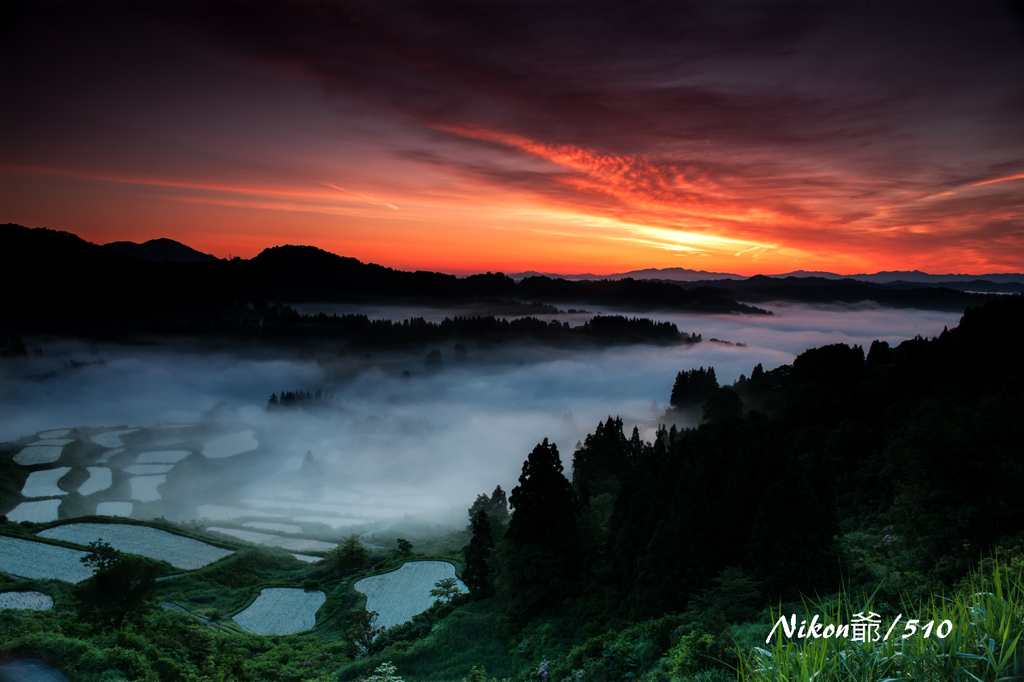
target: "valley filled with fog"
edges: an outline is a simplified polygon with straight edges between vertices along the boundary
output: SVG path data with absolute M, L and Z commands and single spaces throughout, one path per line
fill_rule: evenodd
M 366 528 L 409 513 L 433 523 L 465 525 L 465 510 L 478 493 L 514 487 L 526 454 L 545 437 L 557 444 L 568 474 L 575 444 L 607 416 L 622 416 L 627 433 L 636 425 L 648 441 L 663 418 L 676 372 L 713 365 L 720 384 L 730 384 L 760 362 L 766 370 L 791 362 L 804 349 L 835 343 L 868 345 L 876 338 L 894 344 L 917 335 L 931 337 L 959 323 L 958 313 L 901 309 L 773 304 L 773 316 L 643 313 L 638 315 L 675 323 L 681 332 L 701 334 L 701 343 L 674 345 L 618 345 L 580 349 L 529 344 L 468 345 L 464 358 L 455 356 L 452 345 L 441 347 L 442 368 L 426 368 L 427 348 L 382 352 L 347 351 L 326 345 L 301 349 L 250 349 L 240 353 L 230 347 L 179 343 L 109 344 L 54 338 L 29 338 L 30 357 L 0 362 L 0 439 L 25 446 L 41 432 L 70 428 L 115 470 L 115 487 L 122 481 L 117 504 L 133 504 L 135 517 L 246 523 L 252 534 L 291 522 L 324 529 Z M 436 308 L 298 305 L 300 312 L 363 313 L 374 319 L 423 317 L 432 322 L 467 311 Z M 330 397 L 267 410 L 270 396 L 298 390 Z M 107 447 L 104 432 L 137 428 L 123 437 L 122 447 Z M 581 324 L 593 315 L 576 313 L 538 316 Z M 589 312 L 633 313 L 588 307 Z

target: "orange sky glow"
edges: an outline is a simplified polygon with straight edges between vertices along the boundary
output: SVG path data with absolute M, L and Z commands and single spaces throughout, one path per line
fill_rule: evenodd
M 904 84 L 940 60 L 905 64 L 903 47 L 873 33 L 873 17 L 812 13 L 799 27 L 777 26 L 768 38 L 749 33 L 760 17 L 669 16 L 663 20 L 721 27 L 714 44 L 667 38 L 654 28 L 610 56 L 598 50 L 615 24 L 614 9 L 593 19 L 593 39 L 559 33 L 571 20 L 557 11 L 469 31 L 466 18 L 426 16 L 420 22 L 366 5 L 357 36 L 340 48 L 336 38 L 354 30 L 352 16 L 288 16 L 286 28 L 273 8 L 227 29 L 216 9 L 201 17 L 122 13 L 87 46 L 74 36 L 75 18 L 28 11 L 15 22 L 3 58 L 9 89 L 0 159 L 0 221 L 70 231 L 95 243 L 168 237 L 213 255 L 251 257 L 270 245 L 307 244 L 385 266 L 466 274 L 485 271 L 607 274 L 645 268 L 679 267 L 744 275 L 816 269 L 845 274 L 918 269 L 934 273 L 1024 272 L 1024 48 L 1001 28 L 997 16 L 977 15 L 973 33 L 947 49 L 946 60 L 971 50 L 968 38 L 1002 44 L 991 56 L 975 55 L 911 93 Z M 960 17 L 935 14 L 921 41 L 957 32 Z M 1001 71 L 978 77 L 998 55 Z M 501 50 L 469 35 L 489 35 Z

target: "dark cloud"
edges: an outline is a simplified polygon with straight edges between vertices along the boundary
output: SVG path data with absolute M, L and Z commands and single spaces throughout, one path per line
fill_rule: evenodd
M 954 110 L 981 88 L 988 104 L 1019 105 L 1024 49 L 1002 25 L 1006 18 L 1000 5 L 909 5 L 861 6 L 763 3 L 642 3 L 493 3 L 272 3 L 246 7 L 202 5 L 203 15 L 219 29 L 218 36 L 269 64 L 318 80 L 342 97 L 365 98 L 426 123 L 495 127 L 540 141 L 580 145 L 618 153 L 671 151 L 674 145 L 705 142 L 762 146 L 820 144 L 834 148 L 899 134 L 906 123 L 942 121 L 943 110 L 918 110 L 937 101 Z
M 274 164 L 288 165 L 294 182 L 322 183 L 333 162 L 346 163 L 348 148 L 333 148 L 315 163 L 289 158 L 285 149 L 320 145 L 301 136 L 307 129 L 344 131 L 347 141 L 373 139 L 374 159 L 415 160 L 436 172 L 500 191 L 505 189 L 586 213 L 673 229 L 680 226 L 767 244 L 790 244 L 803 254 L 827 249 L 821 235 L 857 242 L 873 228 L 879 245 L 917 221 L 962 230 L 960 239 L 976 238 L 967 224 L 1020 224 L 1019 181 L 982 193 L 966 186 L 1020 173 L 1024 163 L 1024 43 L 1012 6 L 1000 3 L 602 2 L 300 2 L 32 5 L 16 19 L 4 51 L 6 161 L 66 168 L 69 156 L 124 170 L 219 173 L 275 180 Z M 237 139 L 230 152 L 209 140 Z M 1013 229 L 1001 236 L 1023 249 Z M 382 173 L 377 182 L 398 182 L 397 174 Z M 310 84 L 331 103 L 315 102 Z M 263 147 L 273 135 L 277 148 Z

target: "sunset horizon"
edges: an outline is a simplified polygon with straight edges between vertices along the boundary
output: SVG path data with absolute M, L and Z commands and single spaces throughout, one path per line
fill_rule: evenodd
M 1024 270 L 1024 17 L 1005 4 L 778 5 L 746 3 L 632 8 L 610 4 L 561 6 L 316 3 L 234 5 L 200 2 L 142 7 L 23 4 L 4 20 L 0 221 L 71 232 L 93 243 L 169 238 L 218 257 L 251 258 L 272 245 L 299 244 L 398 269 L 468 274 L 487 271 L 609 274 L 676 267 L 746 276 L 801 270 L 853 274 L 900 270 L 979 275 Z

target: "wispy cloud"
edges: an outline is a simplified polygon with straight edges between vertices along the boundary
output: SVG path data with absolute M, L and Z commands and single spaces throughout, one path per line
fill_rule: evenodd
M 542 216 L 550 223 L 523 228 L 576 235 L 548 245 L 566 254 L 589 248 L 586 217 L 619 225 L 604 234 L 637 267 L 683 251 L 719 259 L 718 269 L 742 272 L 768 264 L 858 270 L 903 267 L 1024 267 L 1019 181 L 1024 177 L 1024 50 L 1011 8 L 1000 4 L 864 5 L 805 3 L 473 3 L 255 2 L 242 11 L 217 3 L 143 9 L 125 14 L 102 5 L 95 11 L 41 18 L 10 40 L 9 147 L 18 166 L 83 167 L 100 154 L 111 180 L 182 189 L 193 203 L 308 204 L 309 211 L 335 211 L 339 199 L 393 216 L 395 244 L 464 243 L 466 232 L 477 233 L 474 253 L 507 254 L 510 242 L 491 233 L 495 210 Z M 73 55 L 81 65 L 73 84 L 52 67 L 49 55 Z M 83 38 L 82 25 L 94 26 L 103 40 Z M 298 221 L 287 225 L 288 238 L 306 228 Z M 195 92 L 204 106 L 180 107 Z M 125 92 L 146 92 L 128 102 L 115 99 Z M 679 233 L 641 234 L 634 226 Z M 91 94 L 98 78 L 108 99 Z M 221 171 L 213 182 L 205 170 L 212 163 Z M 381 240 L 379 252 L 398 253 Z

